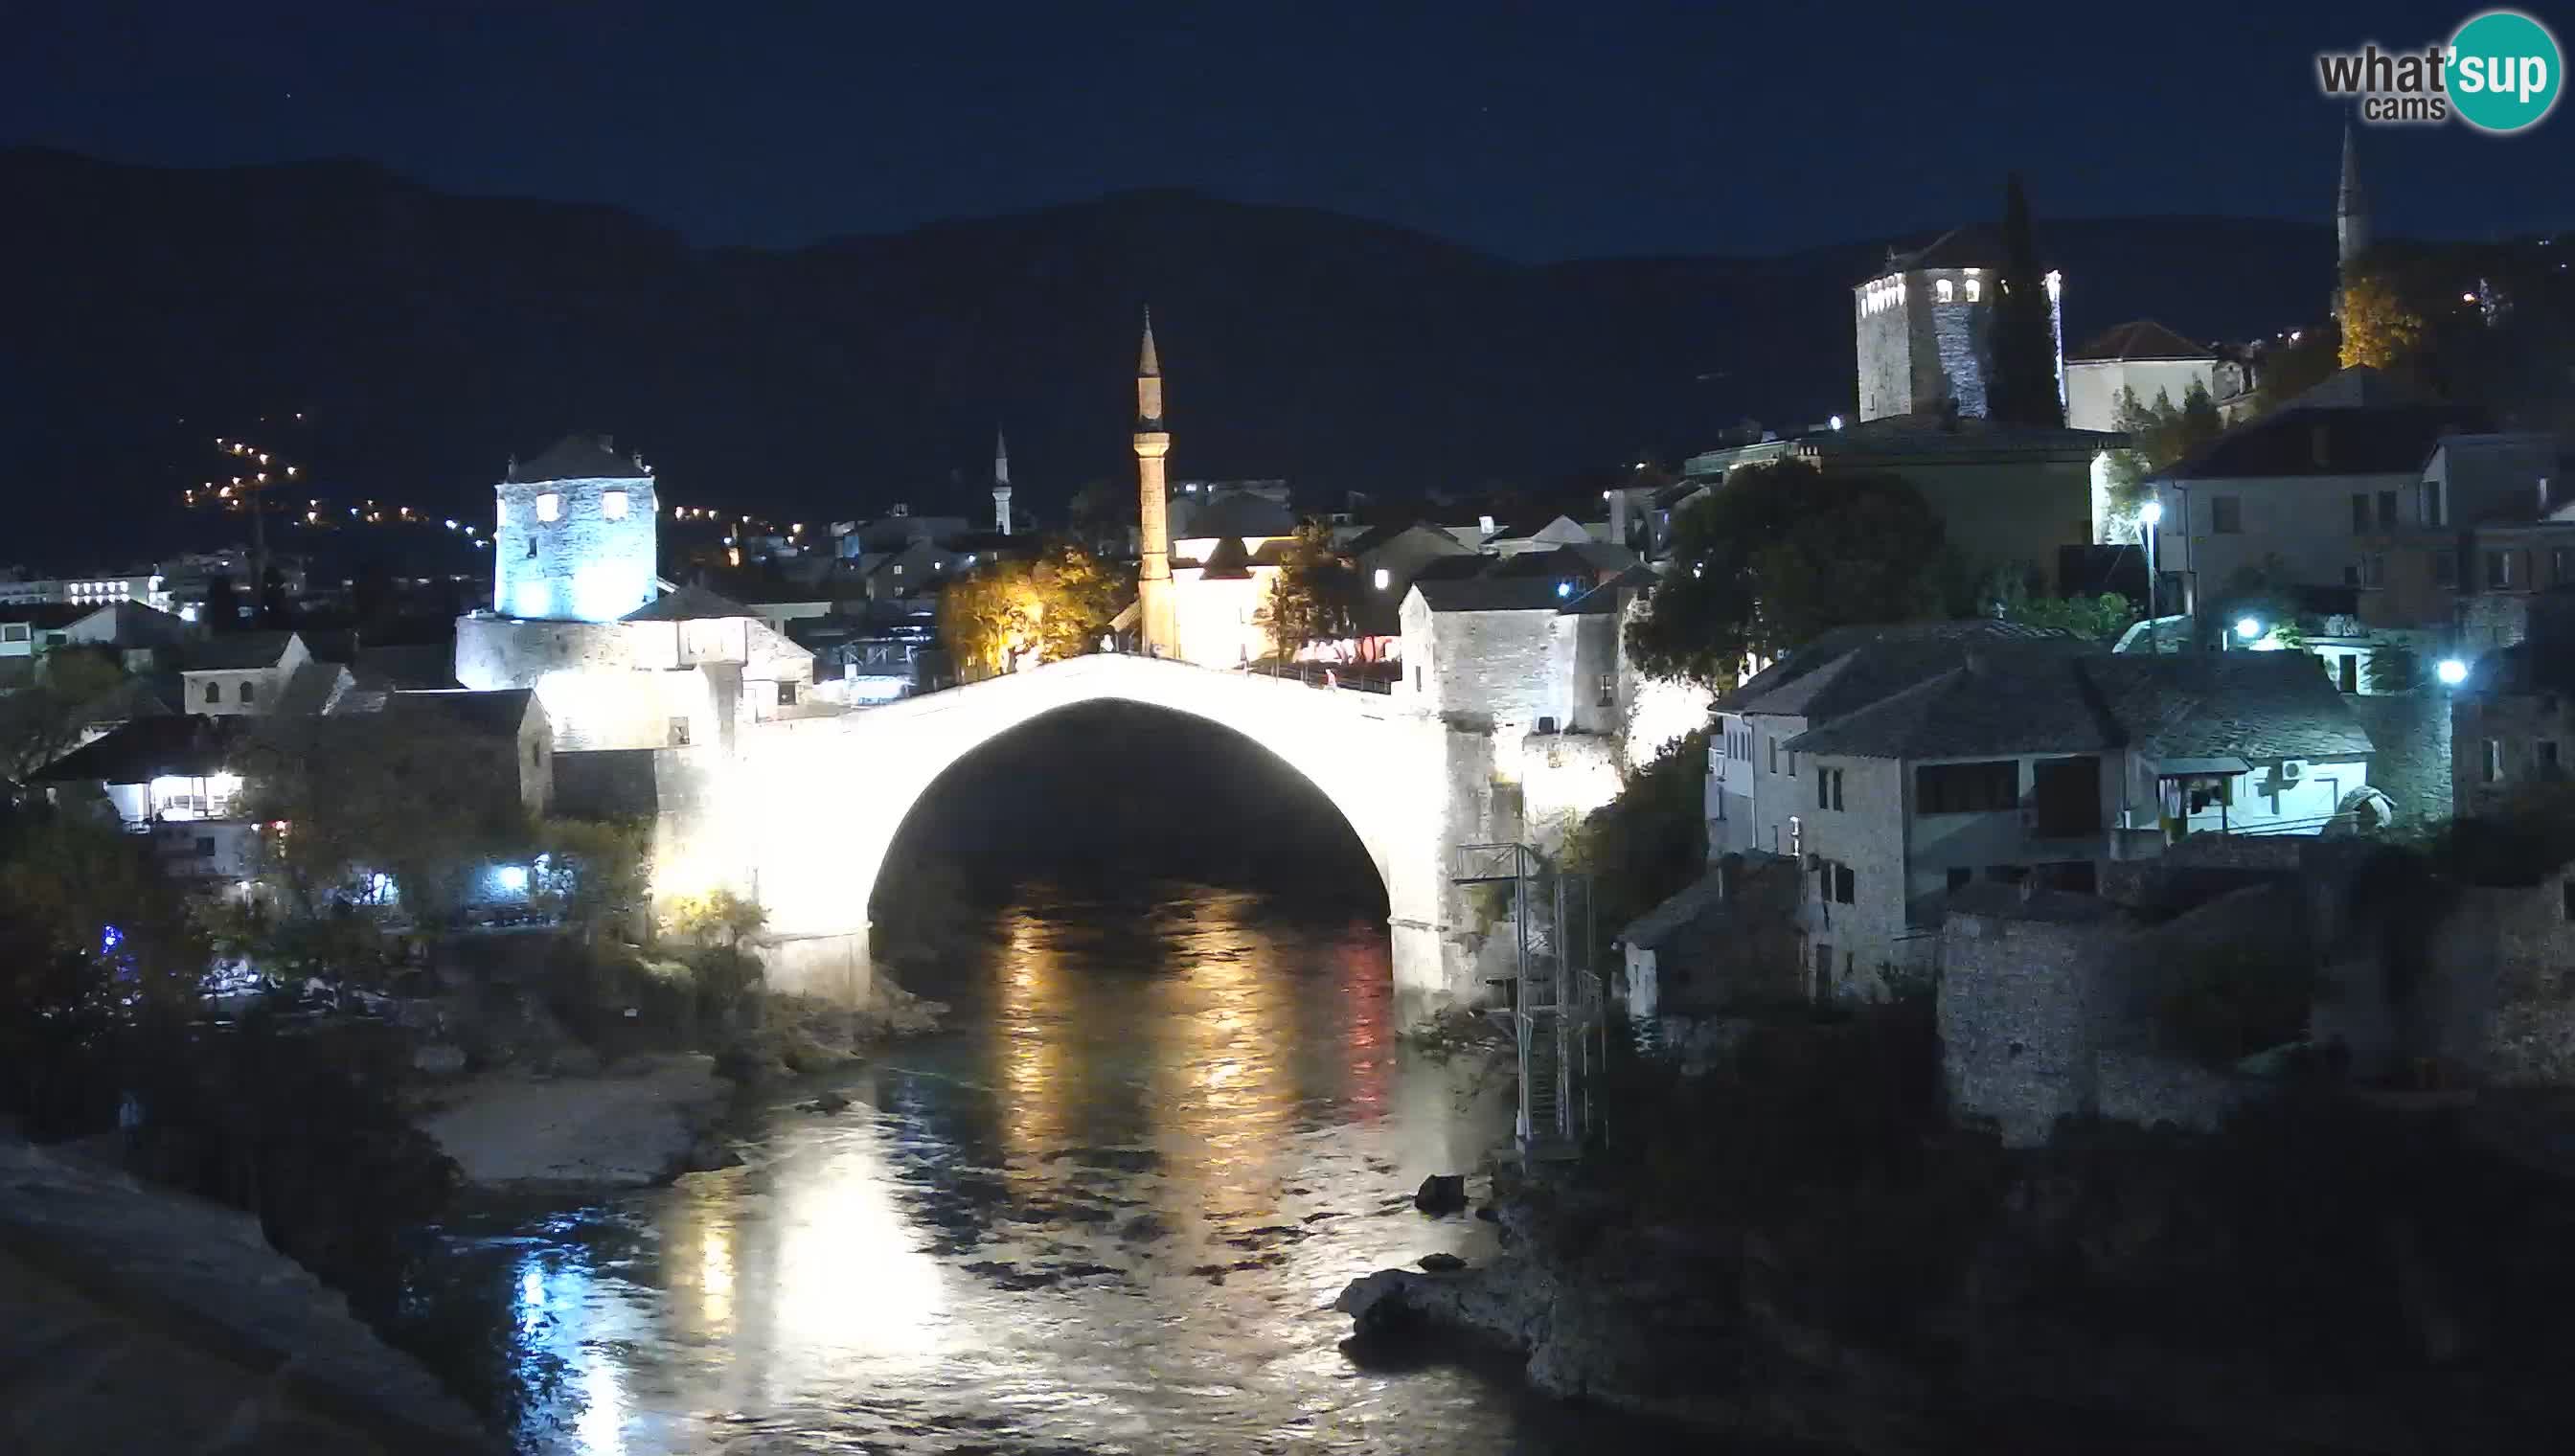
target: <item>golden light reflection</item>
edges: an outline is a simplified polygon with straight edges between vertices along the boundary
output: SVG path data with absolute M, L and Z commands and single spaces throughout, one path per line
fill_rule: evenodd
M 776 1257 L 764 1276 L 766 1299 L 774 1314 L 774 1358 L 825 1372 L 859 1358 L 901 1366 L 934 1365 L 947 1356 L 943 1318 L 949 1305 L 945 1266 L 921 1246 L 921 1230 L 897 1200 L 901 1180 L 876 1127 L 811 1154 L 823 1160 L 781 1179 L 776 1206 Z
M 1286 1053 L 1297 1041 L 1293 1022 L 1298 981 L 1267 953 L 1268 937 L 1246 922 L 1249 896 L 1212 895 L 1198 903 L 1195 921 L 1176 935 L 1171 958 L 1178 973 L 1158 983 L 1158 1022 L 1171 1030 L 1173 1043 L 1151 1062 L 1154 1080 L 1148 1099 L 1157 1112 L 1156 1142 L 1163 1153 L 1172 1203 L 1200 1205 L 1167 1209 L 1182 1214 L 1221 1212 L 1274 1198 L 1282 1170 L 1273 1164 L 1295 1125 L 1300 1091 Z
M 1071 984 L 1060 953 L 1046 929 L 1023 910 L 1010 916 L 997 1030 L 1000 1036 L 1001 1136 L 1009 1177 L 1024 1182 L 1040 1177 L 1045 1156 L 1061 1149 L 1071 1134 L 1073 1088 L 1067 1084 L 1075 1049 L 1068 1045 L 1079 987 Z
M 733 1301 L 734 1290 L 733 1247 L 731 1229 L 720 1223 L 710 1223 L 704 1231 L 699 1268 L 699 1280 L 704 1318 L 711 1334 L 721 1338 L 731 1335 L 734 1320 Z

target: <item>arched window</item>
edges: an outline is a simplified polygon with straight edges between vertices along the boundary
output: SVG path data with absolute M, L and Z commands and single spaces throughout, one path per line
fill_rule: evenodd
M 1945 279 L 1939 279 L 1935 284 L 1937 301 L 1941 303 L 1949 303 L 1953 301 L 1954 286 L 1951 280 Z
M 256 684 L 246 680 L 239 685 L 238 701 L 246 706 L 255 702 L 256 694 Z
M 1977 279 L 1971 278 L 1965 281 L 1965 297 L 1967 302 L 1974 303 L 1980 301 L 1981 291 L 1981 282 Z
M 222 702 L 222 685 L 218 682 L 209 681 L 205 686 L 204 701 L 210 704 Z

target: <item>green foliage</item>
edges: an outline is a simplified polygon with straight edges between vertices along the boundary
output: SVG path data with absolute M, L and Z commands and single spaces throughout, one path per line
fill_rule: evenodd
M 2029 211 L 2018 173 L 2007 178 L 2002 233 L 2004 257 L 1992 313 L 1989 358 L 1988 418 L 1997 423 L 2061 428 L 2065 422 L 2057 381 L 2055 332 L 2045 279 L 2032 234 Z
M 1748 655 L 1776 656 L 1838 626 L 1919 620 L 1941 615 L 1947 561 L 1940 519 L 1910 485 L 1892 476 L 1819 472 L 1800 462 L 1780 462 L 1743 469 L 1681 515 L 1673 527 L 1672 568 L 1655 587 L 1646 613 L 1628 627 L 1628 644 L 1640 667 L 1652 676 L 1685 678 L 1720 691 L 1732 685 Z
M 513 777 L 488 745 L 460 736 L 421 716 L 373 715 L 360 718 L 277 716 L 260 720 L 240 758 L 248 816 L 286 827 L 266 834 L 262 877 L 298 914 L 318 919 L 346 902 L 367 899 L 365 876 L 379 871 L 395 877 L 404 906 L 424 924 L 446 918 L 464 903 L 473 877 L 492 861 L 524 854 L 533 835 Z
M 1706 826 L 1703 819 L 1708 732 L 1704 728 L 1676 740 L 1652 761 L 1630 773 L 1617 796 L 1591 814 L 1566 837 L 1560 859 L 1565 868 L 1593 875 L 1595 919 L 1603 937 L 1697 879 L 1705 867 Z
M 1314 642 L 1343 639 L 1354 635 L 1360 592 L 1357 568 L 1334 548 L 1328 527 L 1318 522 L 1300 524 L 1287 548 L 1263 619 L 1275 653 L 1281 661 L 1292 660 L 1301 649 Z
M 151 859 L 148 843 L 103 822 L 36 809 L 0 818 L 0 1095 L 13 1105 L 35 1109 L 47 1103 L 47 1084 L 75 1072 L 86 1051 L 140 1019 L 175 1013 L 193 997 L 206 965 L 211 942 L 179 889 Z
M 1069 539 L 1049 542 L 1034 559 L 1001 558 L 949 581 L 940 594 L 938 620 L 942 642 L 966 678 L 990 677 L 1024 664 L 1064 660 L 1096 651 L 1099 641 L 1134 590 L 1132 577 Z
M 38 658 L 35 680 L 27 686 L 0 696 L 0 787 L 14 795 L 24 793 L 30 777 L 76 746 L 90 728 L 100 703 L 123 685 L 127 677 L 114 657 L 103 651 L 64 647 Z
M 2302 959 L 2266 948 L 2250 946 L 2212 953 L 2182 968 L 2177 980 L 2158 1005 L 2159 1027 L 2173 1048 L 2213 1066 L 2227 1066 L 2251 1054 L 2300 1038 L 2305 1033 L 2317 983 L 2313 968 Z
M 534 884 L 536 902 L 582 933 L 595 936 L 647 903 L 650 877 L 650 824 L 640 821 L 554 818 L 540 824 L 537 836 L 547 867 Z
M 2421 684 L 2421 672 L 2418 656 L 2412 649 L 2396 642 L 2379 640 L 2373 643 L 2365 664 L 2365 685 L 2372 694 L 2393 694 L 2411 691 Z
M 2132 518 L 2149 497 L 2147 483 L 2215 439 L 2225 428 L 2206 389 L 2194 380 L 2177 408 L 2161 389 L 2150 406 L 2142 402 L 2133 387 L 2123 388 L 2116 403 L 2112 428 L 2130 437 L 2130 447 L 2110 454 L 2108 468 L 2110 507 L 2115 515 Z
M 1996 605 L 2000 619 L 2029 627 L 2070 631 L 2098 644 L 2113 644 L 2138 618 L 2137 606 L 2118 593 L 2051 598 L 2031 596 L 2022 582 L 2015 578 L 2008 581 Z
M 664 933 L 701 946 L 720 946 L 738 951 L 766 925 L 767 911 L 756 901 L 743 897 L 724 887 L 676 898 L 666 907 L 663 923 Z

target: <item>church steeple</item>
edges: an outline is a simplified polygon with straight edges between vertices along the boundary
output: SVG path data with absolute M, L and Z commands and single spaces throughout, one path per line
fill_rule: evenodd
M 1012 492 L 1006 436 L 997 428 L 996 452 L 992 492 L 996 515 L 996 530 L 1006 538 L 1012 533 L 1011 507 Z
M 1139 460 L 1140 521 L 1139 630 L 1142 649 L 1153 657 L 1179 658 L 1176 606 L 1169 564 L 1166 463 L 1171 438 L 1165 426 L 1162 372 L 1148 308 L 1145 313 L 1137 376 L 1138 413 L 1134 431 L 1134 448 Z
M 2339 266 L 2347 271 L 2370 247 L 2370 221 L 2367 198 L 2358 169 L 2355 132 L 2348 121 L 2343 132 L 2341 175 L 2336 208 L 2336 228 Z

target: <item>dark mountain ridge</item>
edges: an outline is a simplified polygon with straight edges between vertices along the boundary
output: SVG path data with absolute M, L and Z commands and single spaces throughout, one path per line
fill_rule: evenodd
M 865 515 L 895 502 L 980 516 L 993 430 L 1008 429 L 1022 505 L 1052 515 L 1085 480 L 1125 477 L 1138 309 L 1152 303 L 1169 380 L 1176 477 L 1287 476 L 1314 497 L 1539 480 L 1638 456 L 1677 458 L 1746 417 L 1790 429 L 1851 408 L 1850 287 L 1896 238 L 1782 255 L 1628 258 L 1524 266 L 1380 222 L 1166 189 L 781 251 L 693 248 L 665 229 L 608 206 L 444 195 L 361 161 L 168 171 L 26 149 L 0 151 L 0 187 L 21 224 L 0 234 L 0 261 L 18 287 L 0 370 L 0 479 L 25 506 L 22 552 L 148 550 L 162 533 L 206 529 L 177 512 L 178 489 L 215 471 L 212 438 L 308 412 L 294 445 L 318 496 L 410 502 L 426 514 L 483 517 L 502 465 L 572 429 L 608 430 L 656 464 L 669 499 L 816 521 Z M 2066 274 L 2067 342 L 2143 314 L 2200 337 L 2243 337 L 2293 326 L 2321 312 L 2333 255 L 2323 201 L 2316 226 L 2221 218 L 2040 220 L 2042 246 Z

